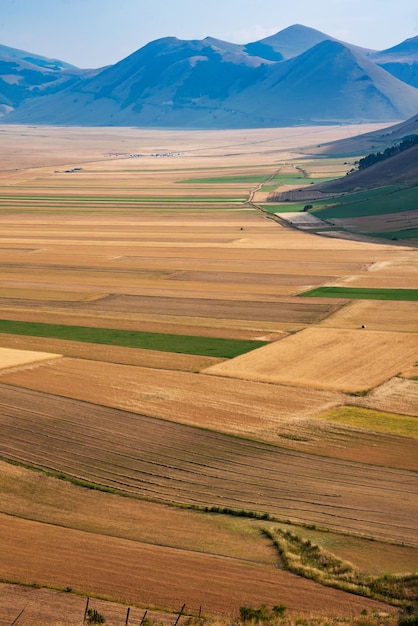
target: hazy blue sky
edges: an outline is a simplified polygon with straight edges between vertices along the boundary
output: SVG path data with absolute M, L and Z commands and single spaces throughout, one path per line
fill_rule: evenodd
M 31 51 L 46 56 L 58 58 L 82 67 L 99 67 L 118 61 L 154 39 L 167 36 L 175 36 L 181 39 L 201 39 L 208 35 L 237 43 L 246 43 L 265 37 L 296 23 L 306 25 L 348 42 L 380 50 L 390 47 L 408 38 L 418 36 L 418 0 L 0 0 L 0 44 Z

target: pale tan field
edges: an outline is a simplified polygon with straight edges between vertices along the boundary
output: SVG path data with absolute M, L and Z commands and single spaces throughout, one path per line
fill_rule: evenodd
M 418 265 L 416 262 L 416 249 L 410 248 L 409 253 L 404 250 L 396 252 L 395 250 L 389 259 L 377 261 L 367 267 L 367 271 L 359 273 L 355 273 L 351 276 L 346 277 L 341 283 L 349 286 L 356 287 L 393 288 L 401 288 L 418 289 Z
M 9 126 L 2 131 L 2 144 L 4 148 L 0 162 L 0 168 L 6 181 L 13 180 L 13 170 L 19 169 L 15 179 L 39 176 L 39 167 L 48 173 L 52 170 L 76 166 L 97 161 L 101 172 L 105 162 L 111 167 L 131 168 L 133 163 L 139 169 L 149 168 L 152 163 L 158 169 L 177 167 L 185 168 L 190 178 L 190 170 L 198 166 L 199 158 L 205 163 L 218 160 L 224 166 L 240 163 L 247 165 L 266 164 L 266 154 L 270 154 L 273 162 L 275 154 L 285 155 L 296 152 L 299 146 L 303 148 L 310 144 L 322 143 L 382 128 L 382 124 L 352 126 L 280 128 L 237 131 L 157 131 L 144 129 L 108 128 L 104 129 L 72 128 Z M 148 155 L 160 151 L 183 152 L 185 156 L 165 159 L 149 157 L 133 158 L 131 154 L 143 153 Z
M 368 300 L 354 300 L 329 317 L 323 320 L 320 325 L 325 327 L 336 328 L 359 329 L 363 324 L 370 330 L 415 333 L 418 331 L 418 311 L 416 302 L 400 301 Z
M 415 363 L 418 352 L 418 333 L 401 333 L 360 330 L 351 330 L 316 327 L 308 329 L 287 338 L 238 357 L 231 361 L 213 366 L 204 371 L 212 375 L 235 377 L 243 379 L 337 390 L 345 392 L 357 392 L 370 389 L 383 383 Z
M 321 237 L 282 226 L 250 204 L 265 195 L 262 185 L 244 177 L 270 177 L 305 170 L 311 178 L 344 174 L 349 165 L 341 159 L 305 160 L 306 147 L 382 127 L 330 127 L 202 132 L 185 132 L 132 129 L 85 129 L 8 127 L 1 130 L 0 173 L 0 316 L 4 319 L 275 342 L 267 347 L 226 363 L 214 358 L 5 334 L 0 336 L 2 348 L 65 355 L 48 363 L 18 363 L 0 373 L 1 457 L 135 496 L 131 498 L 85 490 L 35 471 L 3 465 L 0 480 L 1 578 L 77 590 L 139 605 L 177 609 L 187 601 L 190 612 L 236 614 L 240 606 L 285 603 L 291 612 L 351 615 L 380 604 L 328 589 L 276 569 L 273 546 L 259 535 L 260 520 L 179 510 L 160 503 L 228 507 L 380 538 L 380 552 L 357 548 L 359 563 L 366 553 L 378 572 L 385 550 L 388 562 L 400 563 L 403 557 L 392 551 L 390 541 L 416 545 L 416 439 L 336 424 L 318 417 L 328 409 L 349 403 L 413 415 L 417 397 L 414 381 L 388 380 L 401 373 L 414 376 L 418 355 L 415 304 L 298 298 L 297 294 L 316 286 L 337 284 L 374 287 L 418 287 L 416 250 L 399 243 Z M 364 398 L 341 393 L 367 389 L 381 385 Z M 122 622 L 117 608 L 110 610 L 109 624 Z M 18 613 L 9 602 L 5 620 L 10 623 Z M 28 612 L 19 623 L 34 625 L 34 613 Z M 63 594 L 78 611 L 76 595 Z M 65 604 L 49 596 L 59 611 Z M 234 175 L 241 180 L 221 181 Z
M 16 349 L 0 347 L 0 370 L 12 368 L 19 366 L 24 366 L 30 364 L 42 362 L 48 360 L 59 358 L 62 355 L 52 353 L 23 350 L 16 350 Z

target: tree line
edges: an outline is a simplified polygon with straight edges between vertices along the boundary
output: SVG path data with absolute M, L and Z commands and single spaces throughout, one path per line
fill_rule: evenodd
M 386 148 L 383 152 L 372 153 L 359 160 L 358 165 L 359 171 L 367 168 L 374 164 L 385 160 L 410 148 L 418 143 L 418 135 L 412 135 L 405 139 L 400 143 L 396 145 Z

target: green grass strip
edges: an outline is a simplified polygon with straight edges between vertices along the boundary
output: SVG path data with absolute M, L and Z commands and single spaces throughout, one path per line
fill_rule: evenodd
M 265 345 L 267 342 L 252 340 L 242 340 L 158 333 L 101 328 L 15 321 L 11 320 L 0 320 L 0 333 L 51 338 L 64 340 L 111 345 L 168 352 L 225 358 L 232 358 Z
M 326 286 L 320 287 L 297 295 L 304 297 L 319 297 L 342 298 L 356 299 L 389 300 L 418 301 L 418 289 L 395 289 L 373 288 L 368 288 L 334 287 Z

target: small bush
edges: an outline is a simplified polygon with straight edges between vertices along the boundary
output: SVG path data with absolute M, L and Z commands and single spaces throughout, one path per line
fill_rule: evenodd
M 106 620 L 105 620 L 104 616 L 94 609 L 88 609 L 87 616 L 87 623 L 90 624 L 104 624 Z

